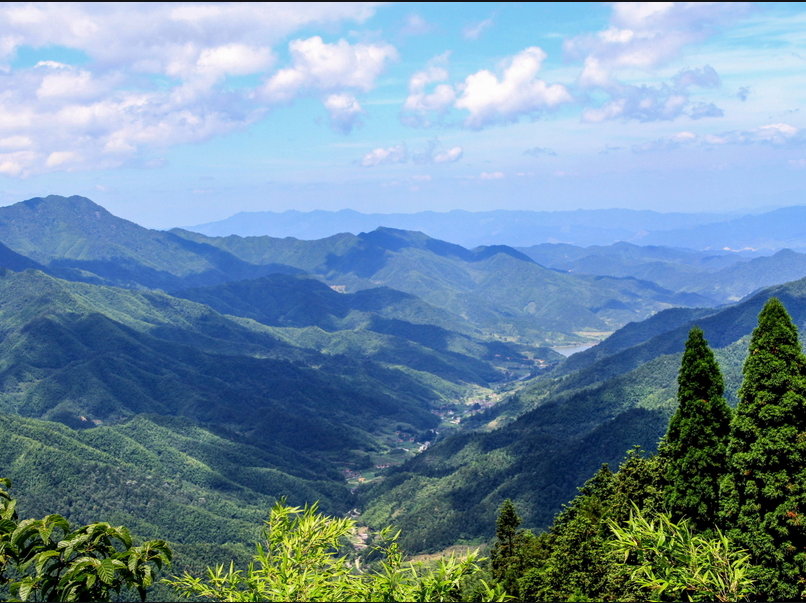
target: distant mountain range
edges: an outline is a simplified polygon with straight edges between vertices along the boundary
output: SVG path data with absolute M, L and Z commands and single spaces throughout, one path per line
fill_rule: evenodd
M 330 211 L 241 212 L 221 221 L 193 226 L 185 229 L 211 236 L 255 236 L 292 237 L 309 240 L 325 238 L 343 232 L 357 234 L 381 227 L 420 231 L 430 236 L 470 248 L 483 245 L 529 246 L 544 243 L 566 243 L 578 246 L 607 245 L 620 241 L 632 242 L 641 245 L 659 245 L 717 250 L 725 248 L 740 250 L 745 248 L 771 250 L 786 248 L 806 249 L 806 231 L 799 226 L 806 223 L 806 205 L 775 210 L 758 215 L 697 213 L 691 214 L 617 209 L 561 211 L 518 211 L 500 210 L 483 212 L 453 211 L 441 213 L 429 211 L 406 214 L 365 214 L 352 210 Z

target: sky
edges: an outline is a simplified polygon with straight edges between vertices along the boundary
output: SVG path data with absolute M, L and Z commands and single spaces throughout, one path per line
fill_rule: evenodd
M 655 3 L 117 3 L 0 4 L 0 205 L 51 194 L 87 196 L 119 216 L 159 229 L 220 220 L 240 211 L 335 210 L 347 208 L 374 213 L 500 209 L 567 210 L 617 207 L 660 211 L 709 212 L 747 211 L 806 203 L 806 4 L 802 3 Z

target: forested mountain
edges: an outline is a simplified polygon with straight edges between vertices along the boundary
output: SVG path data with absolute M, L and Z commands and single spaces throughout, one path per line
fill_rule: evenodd
M 390 473 L 386 480 L 364 494 L 369 522 L 383 524 L 395 520 L 407 535 L 406 545 L 417 550 L 436 550 L 457 542 L 491 538 L 496 510 L 507 497 L 519 504 L 526 528 L 543 529 L 550 524 L 553 517 L 603 461 L 616 466 L 627 450 L 636 444 L 654 451 L 675 408 L 677 370 L 688 333 L 695 324 L 701 327 L 715 351 L 726 381 L 726 397 L 734 405 L 749 335 L 756 324 L 758 313 L 770 297 L 779 297 L 800 329 L 806 326 L 806 278 L 792 283 L 768 288 L 741 303 L 721 310 L 668 310 L 636 325 L 629 325 L 598 346 L 575 355 L 555 369 L 557 378 L 544 377 L 522 390 L 513 399 L 482 416 L 473 424 L 505 425 L 494 430 L 462 434 L 440 443 Z
M 216 239 L 178 229 L 172 232 L 201 244 L 214 245 L 252 264 L 273 263 L 296 267 L 324 279 L 326 283 L 352 291 L 382 285 L 413 294 L 436 306 L 463 317 L 480 327 L 486 335 L 515 338 L 526 342 L 579 340 L 587 332 L 611 331 L 628 322 L 644 318 L 659 310 L 675 305 L 708 305 L 711 301 L 699 295 L 677 294 L 652 283 L 635 279 L 568 275 L 544 268 L 513 248 L 502 246 L 481 247 L 471 250 L 431 238 L 419 233 L 380 228 L 372 232 L 358 235 L 342 234 L 316 241 L 233 236 Z
M 617 243 L 609 246 L 595 246 L 584 248 L 568 245 L 545 244 L 521 249 L 529 257 L 548 267 L 573 273 L 636 278 L 651 281 L 673 291 L 695 293 L 721 303 L 734 302 L 761 288 L 800 279 L 806 276 L 806 255 L 785 248 L 770 256 L 752 257 L 758 252 L 698 251 L 688 249 L 653 246 L 640 247 L 629 243 Z
M 254 278 L 274 272 L 300 272 L 283 266 L 254 266 L 211 246 L 199 245 L 166 232 L 151 230 L 115 216 L 88 199 L 76 196 L 68 198 L 53 195 L 45 198 L 36 198 L 0 208 L 0 240 L 15 252 L 43 265 L 54 275 L 69 279 L 128 287 L 162 288 L 169 291 L 190 286 L 208 285 L 237 279 Z M 13 265 L 2 264 L 8 268 L 19 269 Z
M 594 248 L 554 245 L 518 249 L 501 245 L 466 248 L 415 232 L 386 228 L 310 241 L 267 237 L 211 237 L 187 231 L 157 232 L 117 218 L 85 198 L 47 197 L 0 208 L 0 300 L 0 429 L 6 445 L 0 452 L 0 476 L 13 478 L 20 502 L 31 514 L 62 513 L 79 522 L 101 519 L 125 523 L 143 538 L 165 537 L 184 548 L 187 566 L 216 562 L 223 554 L 243 559 L 262 511 L 284 494 L 293 505 L 320 500 L 327 512 L 341 514 L 360 508 L 362 525 L 402 527 L 404 547 L 410 552 L 437 551 L 458 543 L 484 543 L 492 537 L 496 513 L 505 498 L 515 501 L 527 527 L 542 531 L 604 461 L 616 467 L 634 444 L 653 451 L 675 411 L 680 356 L 693 326 L 698 325 L 714 349 L 724 377 L 726 401 L 734 405 L 749 336 L 767 299 L 779 297 L 799 326 L 806 325 L 806 279 L 764 289 L 731 306 L 714 307 L 770 282 L 801 274 L 804 256 L 788 249 L 763 257 L 625 244 Z M 545 346 L 602 338 L 602 342 L 567 359 Z

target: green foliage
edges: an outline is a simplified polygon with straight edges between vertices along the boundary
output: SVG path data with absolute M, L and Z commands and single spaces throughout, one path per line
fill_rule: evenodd
M 328 517 L 318 512 L 316 504 L 304 508 L 290 507 L 280 500 L 272 509 L 263 531 L 264 543 L 256 545 L 254 559 L 245 572 L 235 569 L 234 563 L 208 568 L 206 579 L 196 578 L 188 573 L 167 582 L 182 596 L 190 598 L 197 597 L 223 601 L 458 601 L 463 580 L 479 571 L 477 554 L 471 554 L 462 560 L 453 556 L 441 559 L 435 569 L 424 569 L 421 565 L 405 563 L 395 535 L 388 530 L 381 533 L 383 544 L 375 551 L 383 556 L 374 569 L 362 568 L 359 559 L 352 565 L 345 556 L 336 556 L 356 527 L 352 519 Z M 486 585 L 486 601 L 507 599 L 503 591 Z
M 6 583 L 12 595 L 23 601 L 32 600 L 53 601 L 110 601 L 113 595 L 120 596 L 122 589 L 136 589 L 141 601 L 146 601 L 146 591 L 153 584 L 155 572 L 171 562 L 172 552 L 163 540 L 154 540 L 135 545 L 126 527 L 114 527 L 105 522 L 95 523 L 75 529 L 60 515 L 49 515 L 42 519 L 19 520 L 15 502 L 4 488 L 10 487 L 11 481 L 4 477 L 0 482 L 0 584 Z
M 675 518 L 688 517 L 697 529 L 703 530 L 718 525 L 719 483 L 725 472 L 727 441 L 730 429 L 730 409 L 723 397 L 724 383 L 716 359 L 708 346 L 701 329 L 693 328 L 689 335 L 678 378 L 678 407 L 670 422 L 662 452 L 667 461 L 665 502 Z
M 605 465 L 581 488 L 577 497 L 557 515 L 549 531 L 538 536 L 532 548 L 532 556 L 518 581 L 521 598 L 525 600 L 630 600 L 638 594 L 634 586 L 624 573 L 621 562 L 608 543 L 614 538 L 610 527 L 613 522 L 620 525 L 628 520 L 634 504 L 654 516 L 662 507 L 664 464 L 659 456 L 643 457 L 638 450 L 632 450 L 615 475 Z
M 688 520 L 675 524 L 667 514 L 661 513 L 653 517 L 647 516 L 637 506 L 623 526 L 611 521 L 610 526 L 615 538 L 608 543 L 623 560 L 623 570 L 629 573 L 630 579 L 642 589 L 643 599 L 651 601 L 715 601 L 726 602 L 748 600 L 753 593 L 753 580 L 749 578 L 750 568 L 750 555 L 743 550 L 736 550 L 726 536 L 717 529 L 715 537 L 708 538 L 694 532 Z
M 521 520 L 517 513 L 515 506 L 509 498 L 502 503 L 496 523 L 496 541 L 491 552 L 491 562 L 492 576 L 496 583 L 501 585 L 509 595 L 518 597 L 518 586 L 517 579 L 523 572 L 528 549 L 533 537 L 530 532 L 519 529 Z
M 803 549 L 806 531 L 803 519 L 803 496 L 806 491 L 806 385 L 806 358 L 801 351 L 796 328 L 782 303 L 773 297 L 765 305 L 758 318 L 758 327 L 754 330 L 744 368 L 744 381 L 739 392 L 740 401 L 734 416 L 728 448 L 728 472 L 723 482 L 722 511 L 732 539 L 750 551 L 761 596 L 774 599 L 793 599 L 802 596 L 806 574 L 806 553 Z

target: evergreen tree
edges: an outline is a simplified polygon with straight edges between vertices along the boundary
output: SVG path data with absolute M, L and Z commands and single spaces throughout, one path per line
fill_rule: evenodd
M 756 569 L 759 596 L 764 600 L 788 600 L 800 598 L 806 584 L 806 466 L 806 359 L 801 351 L 796 328 L 781 301 L 772 297 L 759 314 L 758 326 L 753 332 L 748 355 L 743 368 L 744 381 L 739 391 L 739 402 L 732 422 L 728 450 L 728 471 L 722 485 L 722 512 L 731 537 L 738 545 L 749 550 Z
M 693 525 L 700 530 L 710 529 L 718 523 L 719 483 L 725 472 L 727 442 L 730 430 L 730 410 L 723 396 L 724 382 L 717 363 L 700 328 L 696 327 L 690 331 L 678 378 L 678 408 L 670 423 L 662 453 L 666 460 L 668 484 L 664 493 L 664 500 L 674 519 L 690 518 Z
M 495 581 L 504 587 L 508 594 L 514 596 L 518 595 L 517 581 L 522 572 L 523 561 L 522 556 L 524 541 L 529 539 L 524 530 L 520 529 L 521 519 L 517 513 L 515 505 L 510 499 L 506 499 L 501 505 L 496 523 L 496 541 L 491 552 L 491 558 L 492 574 Z

